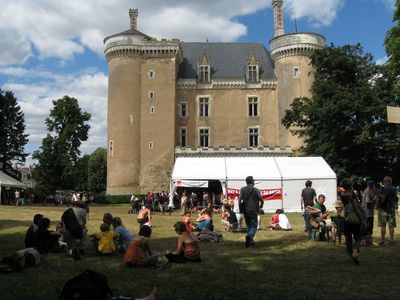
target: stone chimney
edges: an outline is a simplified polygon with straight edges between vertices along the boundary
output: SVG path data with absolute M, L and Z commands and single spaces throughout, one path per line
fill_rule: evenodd
M 283 15 L 283 0 L 272 0 L 272 4 L 274 13 L 274 36 L 276 37 L 284 34 Z
M 137 21 L 138 13 L 138 9 L 129 9 L 130 22 L 130 26 L 131 30 L 136 30 L 137 28 Z

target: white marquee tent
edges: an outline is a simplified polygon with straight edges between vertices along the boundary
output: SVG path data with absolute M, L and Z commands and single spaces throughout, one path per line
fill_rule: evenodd
M 250 175 L 254 177 L 255 181 L 255 185 L 261 192 L 264 201 L 264 209 L 267 211 L 274 211 L 278 208 L 283 208 L 286 212 L 301 211 L 300 204 L 300 194 L 305 185 L 305 180 L 311 180 L 314 188 L 318 194 L 324 194 L 327 200 L 325 204 L 328 209 L 333 208 L 333 203 L 336 199 L 336 175 L 322 157 L 216 157 L 212 158 L 208 157 L 181 157 L 176 159 L 175 165 L 172 174 L 170 190 L 172 195 L 178 187 L 198 187 L 207 188 L 209 180 L 216 180 L 220 181 L 224 194 L 230 197 L 235 197 L 239 195 L 240 190 L 245 184 L 245 177 Z
M 1 202 L 1 190 L 3 187 L 10 188 L 10 187 L 17 188 L 17 187 L 22 188 L 26 188 L 26 184 L 23 183 L 13 178 L 1 171 L 0 172 L 0 204 Z

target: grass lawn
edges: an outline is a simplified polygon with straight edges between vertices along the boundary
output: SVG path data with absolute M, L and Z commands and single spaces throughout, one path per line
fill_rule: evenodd
M 360 258 L 361 266 L 354 266 L 346 255 L 344 246 L 325 242 L 309 242 L 303 230 L 304 226 L 301 214 L 287 214 L 295 230 L 288 232 L 275 232 L 265 229 L 271 214 L 262 215 L 264 229 L 257 232 L 255 248 L 244 248 L 244 233 L 223 233 L 224 240 L 219 243 L 200 243 L 202 263 L 176 264 L 165 270 L 128 268 L 123 265 L 122 256 L 112 257 L 94 257 L 94 250 L 89 244 L 87 254 L 81 261 L 75 261 L 64 253 L 46 255 L 41 265 L 35 268 L 29 268 L 20 273 L 0 274 L 0 299 L 58 299 L 65 282 L 89 268 L 107 275 L 109 284 L 115 295 L 143 297 L 151 291 L 153 286 L 157 287 L 160 299 L 347 299 L 398 299 L 400 292 L 399 265 L 400 257 L 400 242 L 395 246 L 362 248 Z M 53 221 L 51 229 L 55 229 L 55 222 L 60 219 L 65 207 L 43 206 L 0 206 L 0 257 L 6 256 L 23 247 L 24 234 L 35 213 L 41 213 Z M 152 248 L 163 253 L 175 250 L 177 238 L 172 226 L 177 221 L 181 219 L 179 213 L 163 216 L 156 212 L 153 222 Z M 89 234 L 98 231 L 104 212 L 110 212 L 115 216 L 120 216 L 125 226 L 135 234 L 138 229 L 135 215 L 127 215 L 128 205 L 98 206 L 94 205 L 90 207 Z M 215 230 L 221 230 L 220 217 L 215 215 L 214 220 Z M 374 240 L 377 241 L 379 230 L 375 228 Z

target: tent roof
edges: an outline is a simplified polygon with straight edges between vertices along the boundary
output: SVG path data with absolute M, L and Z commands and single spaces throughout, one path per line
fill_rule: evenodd
M 283 178 L 289 180 L 297 179 L 301 178 L 308 179 L 327 179 L 336 178 L 336 174 L 330 167 L 322 157 L 276 157 L 275 159 L 280 170 Z
M 281 178 L 279 170 L 277 165 L 275 162 L 274 157 L 226 157 L 226 178 L 233 180 L 239 180 L 244 181 L 246 177 L 251 175 L 257 180 L 267 180 L 265 179 L 273 180 L 275 179 L 280 180 Z
M 0 171 L 0 186 L 5 187 L 22 187 L 20 188 L 26 187 L 26 184 L 23 183 Z
M 172 179 L 191 179 L 195 180 L 206 179 L 213 179 L 217 180 L 226 178 L 225 161 L 223 157 L 216 157 L 212 158 L 208 157 L 204 157 L 200 158 L 196 157 L 181 157 L 176 159 L 174 167 L 172 174 Z
M 303 179 L 328 179 L 337 178 L 334 172 L 322 157 L 211 157 L 177 157 L 172 175 L 172 179 L 178 179 L 195 180 L 206 179 L 210 180 L 215 179 L 244 180 L 246 176 L 252 175 L 255 180 L 280 180 L 281 178 L 286 180 Z

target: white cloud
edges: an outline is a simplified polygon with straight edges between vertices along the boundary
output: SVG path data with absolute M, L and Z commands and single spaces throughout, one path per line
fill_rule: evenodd
M 292 19 L 298 18 L 296 19 L 307 18 L 311 26 L 315 27 L 328 26 L 336 19 L 337 13 L 343 5 L 344 0 L 285 0 L 285 7 L 289 12 Z
M 39 81 L 24 83 L 18 82 L 19 77 L 15 77 L 7 83 L 0 87 L 4 90 L 12 90 L 17 98 L 22 110 L 25 114 L 26 132 L 29 136 L 29 147 L 28 152 L 32 152 L 40 147 L 42 140 L 47 135 L 47 130 L 44 121 L 49 114 L 53 106 L 52 101 L 61 98 L 65 95 L 77 98 L 81 109 L 92 114 L 92 119 L 90 123 L 91 128 L 89 134 L 89 140 L 85 142 L 82 148 L 83 153 L 90 153 L 98 147 L 105 147 L 106 143 L 107 93 L 107 76 L 102 73 L 91 70 L 87 70 L 83 73 L 79 74 L 53 74 L 33 69 L 13 68 L 0 68 L 0 74 L 8 72 L 18 76 L 22 76 L 29 81 L 30 77 L 35 78 L 35 74 L 43 75 L 42 79 L 38 76 Z

